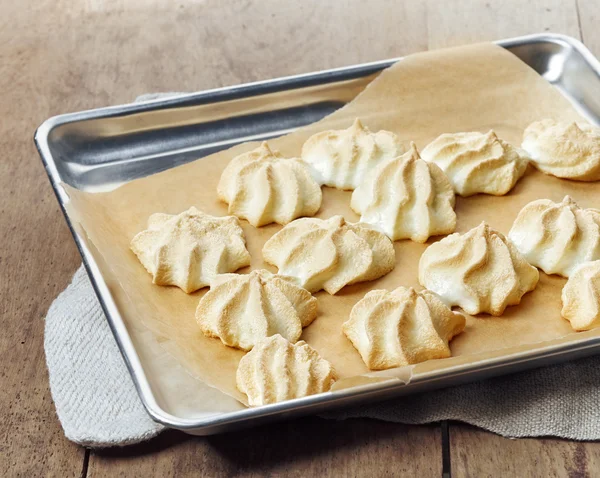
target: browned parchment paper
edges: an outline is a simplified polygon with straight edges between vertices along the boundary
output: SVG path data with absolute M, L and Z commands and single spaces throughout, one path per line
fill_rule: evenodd
M 298 156 L 304 141 L 313 133 L 326 129 L 348 127 L 357 116 L 372 130 L 387 129 L 406 140 L 414 140 L 420 149 L 441 133 L 493 129 L 504 139 L 519 145 L 524 128 L 532 121 L 547 117 L 565 120 L 581 119 L 565 98 L 536 73 L 510 53 L 492 43 L 469 46 L 411 55 L 382 73 L 350 104 L 321 121 L 269 143 L 289 156 Z M 174 169 L 132 182 L 108 193 L 86 193 L 65 187 L 71 199 L 69 208 L 94 246 L 94 254 L 102 256 L 102 272 L 109 282 L 117 304 L 129 327 L 144 325 L 193 376 L 243 402 L 246 398 L 235 388 L 235 370 L 243 352 L 223 346 L 219 340 L 203 337 L 196 324 L 193 313 L 204 290 L 188 296 L 176 287 L 157 287 L 129 249 L 130 238 L 145 227 L 148 216 L 155 212 L 178 213 L 192 206 L 214 215 L 227 215 L 227 206 L 216 199 L 216 188 L 221 172 L 232 157 L 257 145 L 251 142 Z M 411 373 L 429 372 L 438 368 L 546 346 L 547 342 L 569 335 L 565 340 L 576 340 L 583 335 L 574 334 L 568 323 L 560 317 L 560 294 L 564 279 L 542 275 L 537 289 L 524 297 L 521 305 L 509 308 L 502 317 L 469 317 L 466 331 L 452 342 L 452 350 L 456 358 L 434 361 L 412 368 Z M 392 289 L 400 285 L 418 287 L 417 268 L 419 258 L 426 246 L 405 240 L 396 242 L 396 269 L 379 280 L 347 287 L 334 297 L 322 292 L 318 293 L 320 316 L 301 336 L 333 364 L 342 379 L 368 373 L 359 355 L 341 332 L 341 323 L 346 320 L 353 305 L 369 290 L 379 288 Z M 458 231 L 464 232 L 485 220 L 506 235 L 518 211 L 529 201 L 540 198 L 561 199 L 568 193 L 583 207 L 600 206 L 600 184 L 570 182 L 541 174 L 530 167 L 526 175 L 506 197 L 495 197 L 484 195 L 457 199 Z M 351 193 L 324 187 L 323 206 L 318 216 L 323 219 L 339 213 L 352 222 L 359 218 L 349 207 Z M 273 225 L 257 229 L 242 221 L 253 268 L 275 269 L 262 263 L 262 244 L 281 227 Z M 406 371 L 391 370 L 376 375 L 406 377 Z

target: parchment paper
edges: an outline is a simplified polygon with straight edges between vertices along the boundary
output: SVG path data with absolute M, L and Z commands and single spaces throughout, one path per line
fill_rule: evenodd
M 524 128 L 532 121 L 544 118 L 581 121 L 580 116 L 562 95 L 525 64 L 505 50 L 492 44 L 480 44 L 412 55 L 382 73 L 348 105 L 319 122 L 269 142 L 287 156 L 299 156 L 303 142 L 315 132 L 333 128 L 347 128 L 357 116 L 372 130 L 386 129 L 397 133 L 402 139 L 415 141 L 420 149 L 440 134 L 447 132 L 495 130 L 501 138 L 519 146 Z M 216 188 L 221 172 L 232 157 L 255 147 L 257 143 L 247 143 L 177 168 L 134 181 L 108 193 L 87 193 L 65 186 L 70 198 L 69 211 L 84 229 L 96 255 L 102 255 L 103 273 L 109 283 L 119 309 L 128 324 L 147 327 L 193 376 L 245 403 L 245 398 L 235 387 L 235 370 L 243 352 L 224 346 L 219 340 L 204 337 L 195 322 L 194 311 L 204 290 L 188 296 L 176 287 L 157 287 L 129 248 L 130 238 L 146 227 L 147 218 L 154 212 L 178 213 L 192 206 L 214 215 L 227 215 L 227 206 L 216 199 Z M 452 351 L 456 358 L 433 361 L 405 370 L 397 369 L 369 375 L 407 378 L 443 367 L 546 346 L 546 341 L 573 340 L 596 333 L 575 334 L 560 314 L 560 291 L 566 280 L 542 274 L 536 290 L 526 295 L 520 305 L 508 308 L 502 317 L 481 316 L 468 318 L 466 331 L 452 342 Z M 341 332 L 341 325 L 347 318 L 352 307 L 369 290 L 380 288 L 392 289 L 400 285 L 420 287 L 417 280 L 417 266 L 420 255 L 427 246 L 406 240 L 396 242 L 396 269 L 381 279 L 347 287 L 334 296 L 318 292 L 319 317 L 301 336 L 332 363 L 342 380 L 340 386 L 366 382 L 349 378 L 368 373 L 358 353 Z M 567 181 L 544 175 L 531 168 L 506 197 L 479 195 L 464 199 L 457 196 L 458 232 L 464 232 L 485 220 L 493 227 L 506 234 L 520 209 L 533 199 L 548 198 L 558 202 L 568 193 L 583 207 L 600 206 L 600 184 Z M 253 269 L 263 267 L 275 272 L 274 268 L 263 263 L 261 252 L 263 243 L 282 227 L 274 224 L 257 229 L 242 221 Z M 351 193 L 324 187 L 323 205 L 317 217 L 326 218 L 339 213 L 351 222 L 359 219 L 349 206 Z M 160 379 L 169 382 L 168 371 Z

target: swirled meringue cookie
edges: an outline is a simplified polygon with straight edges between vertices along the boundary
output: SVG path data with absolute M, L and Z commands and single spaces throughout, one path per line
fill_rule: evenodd
M 395 134 L 387 131 L 371 132 L 357 118 L 353 125 L 345 130 L 334 130 L 318 133 L 310 137 L 302 147 L 302 159 L 310 166 L 313 176 L 318 183 L 344 190 L 354 190 L 364 177 L 381 162 L 394 158 L 406 152 L 406 148 Z
M 346 285 L 377 279 L 389 272 L 395 267 L 395 252 L 392 242 L 383 234 L 361 223 L 352 224 L 346 222 L 342 216 L 334 216 L 326 220 L 314 218 L 303 218 L 292 222 L 269 239 L 263 247 L 263 257 L 269 263 L 279 267 L 279 274 L 290 277 L 300 286 L 312 292 L 316 292 L 322 289 L 333 295 Z
M 210 216 L 191 206 L 190 209 L 177 215 L 157 213 L 150 216 L 147 229 L 139 233 L 132 239 L 130 247 L 153 278 L 153 283 L 159 285 L 176 285 L 188 294 L 209 285 L 217 274 L 235 271 L 240 268 L 250 265 L 250 255 L 245 246 L 245 238 L 238 219 L 232 216 L 222 217 Z
M 457 194 L 467 197 L 478 193 L 482 193 L 499 196 L 507 194 L 525 173 L 529 160 L 525 152 L 498 138 L 492 130 L 487 133 L 471 132 L 443 134 L 424 148 L 421 154 L 422 158 L 439 166 L 447 176 Z
M 255 270 L 247 274 L 225 274 L 217 276 L 211 283 L 211 288 L 201 299 L 196 311 L 196 319 L 205 335 L 220 338 L 225 345 L 249 351 L 260 340 L 272 335 L 279 334 L 291 342 L 296 342 L 301 336 L 302 328 L 308 326 L 317 316 L 317 300 L 306 290 L 277 275 L 273 274 L 266 270 Z
M 595 181 L 600 180 L 600 128 L 588 124 L 571 122 L 563 122 L 548 119 L 534 122 L 525 129 L 523 139 L 522 148 L 528 152 L 536 168 L 547 174 L 562 178 L 584 181 Z
M 433 292 L 426 290 L 417 293 L 413 288 L 399 287 L 393 291 L 381 290 L 372 290 L 352 308 L 349 320 L 343 324 L 342 330 L 362 356 L 364 363 L 372 370 L 379 370 L 419 363 L 427 360 L 451 357 L 449 341 L 464 330 L 466 323 L 464 315 L 453 311 Z
M 249 406 L 259 406 L 312 395 L 329 391 L 336 379 L 336 375 L 330 363 L 324 359 L 311 347 L 303 341 L 292 344 L 280 335 L 276 334 L 257 343 L 254 348 L 241 359 L 236 374 L 236 380 L 238 389 L 247 395 Z
M 600 260 L 580 264 L 572 273 L 562 290 L 562 308 L 561 315 L 570 322 L 574 330 L 579 331 L 588 330 L 600 326 Z
M 497 316 L 502 314 L 507 306 L 519 304 L 523 295 L 536 287 L 539 279 L 538 270 L 529 264 L 513 244 L 500 233 L 494 230 L 485 223 L 463 234 L 455 233 L 429 246 L 422 254 L 419 265 L 419 282 L 425 287 L 435 292 L 450 306 L 459 306 L 466 312 L 473 315 L 484 312 Z
M 353 192 L 351 202 L 352 209 L 361 216 L 361 222 L 370 224 L 394 241 L 407 238 L 420 243 L 426 242 L 429 237 L 435 235 L 448 234 L 454 231 L 456 226 L 456 215 L 454 211 L 455 197 L 451 184 L 440 168 L 421 159 L 415 146 L 412 142 L 410 150 L 403 155 L 378 165 Z
M 270 149 L 267 142 L 263 142 L 258 148 L 233 158 L 222 173 L 217 189 L 219 198 L 229 205 L 228 213 L 247 220 L 253 226 L 258 227 L 275 222 L 284 225 L 301 216 L 312 216 L 319 210 L 322 200 L 321 188 L 311 176 L 307 167 L 301 160 L 296 158 L 286 159 L 279 153 Z
M 526 205 L 518 214 L 509 233 L 509 238 L 531 264 L 541 269 L 548 274 L 557 274 L 568 278 L 575 268 L 581 263 L 600 259 L 600 211 L 595 209 L 582 209 L 569 196 L 565 196 L 562 202 L 556 203 L 547 199 L 536 200 Z

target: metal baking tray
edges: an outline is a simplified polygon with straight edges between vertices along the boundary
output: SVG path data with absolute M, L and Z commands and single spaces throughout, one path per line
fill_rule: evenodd
M 35 132 L 35 142 L 91 280 L 144 405 L 153 419 L 168 426 L 194 434 L 212 434 L 261 422 L 379 400 L 560 362 L 600 352 L 600 338 L 583 337 L 578 341 L 455 367 L 451 370 L 432 372 L 403 384 L 399 381 L 385 382 L 312 396 L 257 408 L 247 408 L 195 417 L 173 414 L 161 401 L 144 368 L 142 350 L 137 350 L 96 263 L 82 238 L 75 230 L 65 207 L 68 200 L 61 183 L 89 192 L 110 190 L 126 182 L 186 163 L 241 142 L 272 138 L 318 120 L 349 102 L 378 72 L 402 59 L 401 58 L 178 96 L 171 98 L 62 115 L 48 119 Z M 565 95 L 577 109 L 593 123 L 600 125 L 600 63 L 578 40 L 563 35 L 539 34 L 496 42 L 524 61 Z

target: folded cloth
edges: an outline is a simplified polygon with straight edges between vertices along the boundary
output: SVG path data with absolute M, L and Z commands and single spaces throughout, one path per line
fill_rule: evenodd
M 58 416 L 68 439 L 83 445 L 100 447 L 132 444 L 146 440 L 160 433 L 165 427 L 154 422 L 146 413 L 85 271 L 81 266 L 66 290 L 51 305 L 46 318 L 44 343 L 52 393 Z M 600 357 L 592 357 L 563 364 L 398 399 L 382 403 L 326 414 L 324 418 L 341 419 L 353 417 L 367 417 L 393 422 L 420 424 L 445 420 L 460 420 L 508 437 L 554 436 L 579 440 L 600 440 Z M 137 102 L 177 94 L 171 93 L 159 95 L 143 95 Z
M 132 444 L 152 438 L 165 428 L 154 422 L 147 413 L 138 395 L 102 309 L 83 266 L 74 275 L 71 283 L 52 304 L 46 316 L 44 344 L 49 375 L 51 392 L 58 416 L 68 439 L 86 446 L 108 446 Z

